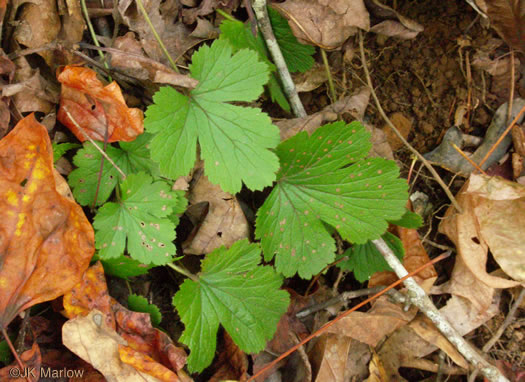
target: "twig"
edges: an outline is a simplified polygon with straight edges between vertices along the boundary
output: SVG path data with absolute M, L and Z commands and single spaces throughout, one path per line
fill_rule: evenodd
M 6 329 L 2 326 L 1 331 L 1 332 L 17 363 L 19 368 L 19 372 L 24 375 L 25 375 L 25 368 L 23 363 L 15 349 L 7 333 Z M 26 378 L 28 382 L 31 382 L 31 380 L 28 376 L 24 377 Z
M 412 277 L 406 277 L 408 272 L 383 239 L 371 240 L 398 277 L 405 278 L 404 283 L 408 290 L 408 295 L 410 302 L 414 305 L 432 321 L 439 330 L 456 348 L 465 358 L 468 361 L 476 367 L 481 369 L 482 374 L 491 382 L 510 382 L 499 371 L 498 369 L 491 365 L 479 354 L 473 349 L 439 312 L 425 292 Z
M 90 19 L 85 0 L 80 0 L 83 13 L 87 23 L 89 31 L 95 45 L 99 47 L 100 47 L 97 37 Z M 106 69 L 110 69 L 105 56 L 103 52 L 102 51 L 98 51 L 98 53 L 102 60 Z M 108 79 L 111 83 L 112 80 L 111 75 L 108 75 Z
M 119 172 L 122 177 L 123 181 L 124 180 L 126 179 L 126 175 L 120 168 L 96 143 L 86 132 L 84 128 L 80 126 L 70 113 L 66 106 L 63 106 L 64 110 L 69 118 L 72 122 L 82 133 L 86 139 L 90 141 L 106 160 L 111 163 L 114 168 Z
M 484 164 L 507 135 L 521 117 L 524 112 L 525 114 L 525 106 L 524 106 L 512 121 L 505 131 L 502 133 L 498 139 L 491 148 L 485 155 L 484 157 L 479 164 L 479 168 L 480 167 Z
M 247 382 L 254 381 L 256 378 L 275 366 L 279 362 L 297 350 L 301 346 L 305 344 L 317 336 L 323 333 L 326 329 L 358 309 L 391 290 L 400 284 L 406 279 L 420 272 L 430 266 L 444 259 L 450 255 L 446 253 L 435 258 L 429 262 L 421 266 L 414 271 L 390 285 L 378 293 L 358 304 L 340 315 L 333 320 L 325 324 L 317 330 L 302 340 L 296 345 L 289 349 L 248 379 Z M 507 380 L 497 381 L 500 382 L 508 382 Z
M 145 9 L 141 0 L 136 0 L 139 9 L 150 28 L 161 49 L 168 60 L 174 71 L 179 72 L 175 62 L 168 51 L 162 40 L 158 34 L 147 13 Z
M 352 291 L 344 292 L 335 297 L 320 303 L 319 304 L 315 304 L 303 309 L 296 314 L 296 317 L 302 318 L 326 308 L 330 306 L 356 298 L 368 295 L 375 294 L 381 291 L 386 288 L 383 286 L 377 286 L 375 287 Z M 405 303 L 406 299 L 404 295 L 396 290 L 392 289 L 386 292 L 386 294 L 399 303 Z
M 481 173 L 485 175 L 487 175 L 472 159 L 465 154 L 463 150 L 462 150 L 454 143 L 452 143 L 452 147 L 466 160 L 477 170 Z
M 434 100 L 431 94 L 420 75 L 414 70 L 411 70 L 411 73 L 418 79 L 422 86 L 433 107 L 437 109 L 439 106 Z
M 325 50 L 321 48 L 321 54 L 324 66 L 325 66 L 326 73 L 327 75 L 329 88 L 330 92 L 330 97 L 333 104 L 337 101 L 337 97 L 331 73 L 330 66 L 328 61 L 326 52 Z
M 382 107 L 375 91 L 373 87 L 365 56 L 363 42 L 363 35 L 361 31 L 359 31 L 359 44 L 362 64 L 370 91 L 378 109 L 378 110 L 385 121 L 403 143 L 425 166 L 433 176 L 436 181 L 442 188 L 456 209 L 461 213 L 462 210 L 449 188 L 445 184 L 439 175 L 429 162 L 411 145 L 407 141 L 387 116 Z
M 482 351 L 486 353 L 490 350 L 499 339 L 503 333 L 510 324 L 514 318 L 518 309 L 522 302 L 525 297 L 525 289 L 522 288 L 518 297 L 512 306 L 507 315 L 504 321 L 488 342 L 483 346 Z M 478 374 L 479 370 L 475 369 L 469 377 L 468 382 L 474 382 Z
M 281 81 L 283 85 L 283 89 L 289 101 L 295 116 L 298 117 L 305 117 L 307 114 L 298 95 L 295 85 L 288 70 L 288 68 L 274 34 L 269 18 L 267 10 L 267 4 L 266 0 L 253 0 L 253 9 L 257 18 L 261 32 L 264 38 L 269 51 L 277 68 Z

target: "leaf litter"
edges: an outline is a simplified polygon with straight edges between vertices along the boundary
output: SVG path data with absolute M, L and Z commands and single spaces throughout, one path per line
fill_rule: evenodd
M 282 119 L 276 123 L 283 141 L 302 131 L 315 135 L 325 124 L 342 118 L 347 122 L 358 118 L 372 135 L 374 154 L 403 162 L 405 176 L 411 162 L 395 137 L 376 127 L 385 125 L 368 103 L 370 92 L 359 81 L 360 62 L 352 54 L 352 37 L 360 29 L 379 33 L 367 41 L 376 89 L 387 113 L 403 131 L 403 135 L 424 153 L 434 149 L 446 129 L 456 123 L 465 138 L 471 134 L 485 137 L 495 110 L 508 100 L 511 79 L 515 80 L 514 91 L 523 98 L 522 57 L 505 55 L 506 45 L 472 21 L 475 14 L 466 4 L 400 5 L 391 9 L 375 1 L 359 2 L 349 9 L 345 2 L 304 3 L 292 0 L 274 6 L 287 20 L 297 39 L 322 48 L 336 48 L 327 55 L 340 99 L 331 104 L 324 81 L 326 72 L 302 95 L 309 117 L 293 120 L 282 110 L 269 104 L 267 96 L 257 99 L 262 89 L 252 95 L 215 102 L 237 107 L 240 100 Z M 260 189 L 281 178 L 268 175 L 277 167 L 273 166 L 256 185 L 239 172 L 228 183 L 213 174 L 214 154 L 206 146 L 204 133 L 199 132 L 200 146 L 159 160 L 161 166 L 150 166 L 150 136 L 143 134 L 133 142 L 103 145 L 104 132 L 134 125 L 140 133 L 140 123 L 111 123 L 112 109 L 144 110 L 158 83 L 172 83 L 183 98 L 195 86 L 207 86 L 199 76 L 199 55 L 191 56 L 203 38 L 213 37 L 222 22 L 216 8 L 231 13 L 239 3 L 211 1 L 144 2 L 148 14 L 168 49 L 183 69 L 192 58 L 191 76 L 176 74 L 165 58 L 149 26 L 133 2 L 119 1 L 117 5 L 123 23 L 134 33 L 120 36 L 100 32 L 102 41 L 115 50 L 111 55 L 112 63 L 129 77 L 120 77 L 116 105 L 91 90 L 103 91 L 107 82 L 92 83 L 70 97 L 81 103 L 93 130 L 98 132 L 98 146 L 127 175 L 127 181 L 107 159 L 101 168 L 102 153 L 88 141 L 81 149 L 64 154 L 62 160 L 72 160 L 77 168 L 69 177 L 78 203 L 89 207 L 98 192 L 97 205 L 116 200 L 120 208 L 132 205 L 120 194 L 139 180 L 132 175 L 142 170 L 140 185 L 163 172 L 163 191 L 180 201 L 172 208 L 179 212 L 160 217 L 171 227 L 178 225 L 184 191 L 170 191 L 178 176 L 197 171 L 186 194 L 192 206 L 209 205 L 203 221 L 182 229 L 175 245 L 186 254 L 209 254 L 203 265 L 217 253 L 227 254 L 238 239 L 252 238 L 254 216 L 271 191 L 251 192 L 245 188 Z M 509 300 L 505 289 L 523 285 L 521 249 L 521 190 L 513 181 L 473 174 L 460 192 L 463 181 L 450 182 L 464 208 L 461 214 L 450 209 L 440 227 L 459 250 L 455 260 L 425 271 L 417 279 L 430 294 L 440 294 L 441 311 L 463 335 L 502 317 L 499 302 Z M 359 380 L 412 380 L 421 375 L 417 369 L 435 373 L 433 352 L 439 347 L 458 366 L 444 367 L 451 375 L 464 373 L 467 364 L 445 338 L 422 315 L 382 297 L 369 308 L 349 316 L 272 371 L 276 378 L 279 368 L 286 380 L 348 380 L 353 375 Z M 106 287 L 91 288 L 88 284 L 70 290 L 55 290 L 46 300 L 66 293 L 65 306 L 87 316 L 74 318 L 65 325 L 64 341 L 106 376 L 170 379 L 175 372 L 181 380 L 192 380 L 182 370 L 185 360 L 171 364 L 148 343 L 158 330 L 143 325 L 151 315 L 128 312 L 109 297 Z M 52 74 L 60 65 L 82 62 L 70 49 L 54 48 L 14 58 L 15 70 L 4 70 L 3 105 L 13 121 L 6 120 L 6 130 L 20 120 L 23 113 L 35 111 L 44 113 L 47 130 L 55 134 L 54 109 L 58 102 L 59 86 Z M 207 376 L 244 380 L 275 356 L 267 355 L 283 352 L 337 314 L 347 303 L 339 303 L 301 321 L 295 316 L 298 306 L 282 316 L 275 339 L 260 339 L 257 349 L 267 346 L 268 352 L 251 358 L 228 335 L 231 328 L 223 314 L 219 319 L 227 330 L 219 333 L 218 355 Z M 59 39 L 79 43 L 85 27 L 77 3 L 68 2 L 57 7 L 50 3 L 18 5 L 21 11 L 8 14 L 9 22 L 18 22 L 12 43 L 13 49 L 36 48 Z M 178 285 L 171 276 L 137 262 L 137 251 L 120 249 L 103 259 L 106 273 L 128 278 L 133 291 L 147 291 L 153 274 Z M 426 221 L 423 229 L 397 228 L 393 230 L 403 245 L 407 270 L 415 268 L 437 253 L 428 243 L 448 244 L 437 233 L 438 221 Z M 285 279 L 293 303 L 303 306 L 322 302 L 343 290 L 363 288 L 357 277 L 336 278 L 335 266 L 320 276 L 311 299 L 297 276 Z M 484 8 L 498 33 L 514 48 L 520 51 L 520 1 L 514 8 L 488 0 Z M 139 294 L 128 302 L 137 308 L 179 322 L 168 302 L 175 290 L 164 283 L 171 293 L 153 289 L 153 298 L 163 302 L 157 307 Z M 337 231 L 348 238 L 336 224 L 321 227 L 335 244 L 332 251 L 354 257 L 348 243 L 339 241 Z M 268 65 L 269 91 L 278 102 L 279 83 L 265 52 L 256 49 L 257 61 Z M 428 193 L 435 205 L 443 205 L 440 195 L 418 171 L 411 187 Z M 515 150 L 509 179 L 519 179 L 524 168 L 519 166 L 519 135 L 513 131 Z M 521 362 L 509 351 L 492 353 L 503 371 Z M 393 276 L 384 272 L 373 275 L 367 286 L 388 284 Z M 72 198 L 65 181 L 52 173 L 57 192 Z M 206 284 L 213 275 L 204 272 L 184 284 Z M 100 264 L 86 273 L 94 281 L 104 279 Z M 90 334 L 93 346 L 78 346 L 73 338 Z M 174 158 L 184 158 L 184 171 L 172 171 Z M 244 241 L 243 256 L 254 257 L 254 245 Z M 204 158 L 206 175 L 198 177 L 197 157 Z M 273 141 L 265 147 L 270 153 L 278 143 L 275 127 L 271 125 Z M 195 272 L 199 270 L 189 256 L 180 263 Z M 71 304 L 71 294 L 97 303 Z M 152 156 L 169 145 L 158 137 Z M 237 22 L 247 36 L 252 36 L 250 23 Z M 136 78 L 142 89 L 133 88 L 124 78 Z M 30 350 L 21 356 L 28 364 L 37 350 Z M 50 358 L 51 351 L 41 343 L 42 358 Z M 197 22 L 209 32 L 191 33 Z M 104 224 L 98 227 L 99 234 L 112 235 Z M 16 315 L 4 313 L 5 326 Z M 45 12 L 51 17 L 30 21 Z M 410 368 L 409 376 L 399 370 L 400 366 Z M 323 265 L 302 275 L 323 271 Z M 480 348 L 487 338 L 475 339 Z M 481 70 L 490 76 L 482 83 Z M 201 368 L 203 363 L 192 363 L 192 369 Z M 15 308 L 16 314 L 32 303 Z M 193 329 L 187 318 L 185 331 Z M 437 14 L 450 16 L 450 20 L 440 19 Z M 312 12 L 327 16 L 315 19 Z M 117 133 L 109 142 L 121 140 Z M 175 340 L 179 336 L 171 329 L 170 334 Z M 29 30 L 37 39 L 27 39 Z M 127 237 L 124 248 L 133 245 Z M 439 274 L 440 285 L 432 286 Z M 147 222 L 142 215 L 136 224 Z M 234 58 L 241 47 L 230 52 Z M 11 326 L 22 325 L 16 318 Z M 126 341 L 136 347 L 124 348 Z M 90 220 L 95 215 L 86 208 Z M 197 381 L 205 375 L 193 374 Z M 340 33 L 327 33 L 335 27 Z M 6 140 L 5 149 L 14 145 Z M 138 354 L 137 348 L 149 350 Z M 504 166 L 496 163 L 497 172 Z M 79 121 L 87 118 L 74 115 Z

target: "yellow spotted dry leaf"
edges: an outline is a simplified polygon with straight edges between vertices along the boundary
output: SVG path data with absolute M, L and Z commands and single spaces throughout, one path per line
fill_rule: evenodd
M 0 328 L 5 328 L 18 313 L 38 303 L 51 300 L 62 295 L 73 287 L 80 279 L 94 252 L 94 234 L 91 226 L 79 205 L 58 191 L 53 169 L 53 156 L 51 143 L 46 129 L 30 115 L 19 122 L 13 130 L 0 141 Z

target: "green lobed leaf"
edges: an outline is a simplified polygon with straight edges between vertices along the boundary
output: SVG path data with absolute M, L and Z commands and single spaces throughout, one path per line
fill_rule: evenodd
M 53 143 L 53 145 L 52 143 L 54 163 L 55 162 L 63 156 L 68 151 L 75 148 L 81 147 L 82 146 L 76 143 L 71 143 L 67 142 L 69 143 L 59 143 L 61 144 Z
M 361 244 L 355 244 L 341 255 L 337 259 L 347 256 L 348 260 L 341 261 L 337 265 L 339 268 L 353 272 L 355 277 L 359 282 L 363 282 L 369 279 L 374 273 L 384 271 L 390 271 L 392 270 L 382 255 L 371 241 Z M 401 240 L 396 236 L 386 231 L 382 237 L 387 244 L 401 261 L 404 255 L 404 249 Z
M 102 154 L 94 146 L 91 142 L 85 142 L 82 149 L 78 150 L 72 162 L 78 167 L 70 173 L 68 177 L 68 182 L 72 188 L 75 199 L 79 204 L 84 206 L 93 204 L 99 180 L 99 176 Z M 108 145 L 105 152 L 126 175 L 142 171 L 146 172 L 152 175 L 158 175 L 158 165 L 150 159 L 149 145 L 151 138 L 151 134 L 146 133 L 141 135 L 131 142 L 120 142 L 118 147 Z M 120 178 L 120 174 L 112 164 L 105 159 L 96 204 L 100 205 L 107 201 L 117 184 Z M 97 142 L 98 147 L 103 148 L 103 143 Z
M 301 44 L 294 35 L 286 19 L 276 10 L 268 6 L 268 13 L 275 36 L 287 65 L 290 72 L 305 72 L 313 67 L 314 63 L 313 55 L 315 52 L 315 48 L 309 45 Z
M 175 226 L 169 217 L 174 211 L 182 214 L 183 210 L 176 211 L 181 205 L 178 194 L 172 191 L 167 183 L 163 181 L 152 181 L 152 177 L 144 173 L 130 174 L 119 186 L 121 198 L 118 203 L 108 202 L 99 209 L 94 219 L 95 237 L 95 243 L 100 258 L 105 259 L 116 258 L 123 254 L 125 247 L 132 258 L 144 264 L 162 265 L 171 262 L 176 250 L 173 242 L 175 238 Z
M 271 73 L 267 86 L 272 102 L 277 102 L 285 111 L 290 111 L 290 106 L 286 98 L 280 85 L 279 81 L 275 72 L 276 68 L 268 57 L 268 52 L 259 31 L 256 37 L 254 36 L 249 26 L 237 20 L 224 20 L 220 26 L 221 33 L 219 38 L 224 40 L 225 39 L 231 44 L 235 52 L 247 48 L 256 51 L 260 60 L 266 63 Z
M 99 260 L 102 264 L 104 269 L 104 273 L 113 276 L 128 280 L 131 277 L 147 274 L 148 272 L 153 266 L 140 263 L 140 262 L 129 257 L 123 254 L 117 257 L 113 258 L 100 259 L 97 252 L 93 258 L 94 261 Z
M 221 247 L 208 254 L 202 262 L 202 269 L 197 282 L 187 278 L 173 298 L 173 302 L 185 326 L 185 330 L 179 341 L 189 346 L 191 351 L 188 361 L 188 367 L 191 372 L 200 372 L 212 362 L 215 353 L 217 332 L 220 323 L 223 326 L 242 351 L 253 353 L 262 350 L 275 333 L 277 324 L 282 314 L 286 312 L 289 301 L 288 293 L 279 289 L 283 279 L 269 266 L 260 266 L 260 247 L 245 240 L 235 242 L 230 249 Z
M 217 40 L 210 46 L 203 46 L 194 55 L 190 68 L 191 76 L 200 82 L 186 97 L 170 87 L 163 87 L 153 96 L 154 104 L 146 110 L 145 126 L 148 131 L 156 134 L 151 143 L 152 158 L 159 163 L 161 172 L 169 178 L 187 175 L 194 164 L 196 156 L 196 144 L 198 139 L 201 150 L 201 155 L 205 163 L 205 172 L 211 182 L 218 184 L 227 192 L 234 193 L 240 191 L 243 181 L 251 190 L 259 190 L 271 184 L 275 179 L 275 173 L 279 166 L 278 157 L 271 151 L 279 142 L 279 129 L 271 123 L 271 119 L 259 109 L 239 106 L 226 103 L 232 101 L 253 101 L 261 94 L 263 85 L 268 81 L 268 66 L 263 62 L 259 61 L 256 53 L 249 50 L 242 50 L 232 55 L 232 49 L 229 43 L 223 40 Z
M 406 228 L 412 229 L 416 229 L 422 226 L 423 222 L 423 221 L 422 217 L 418 214 L 411 211 L 407 209 L 404 215 L 399 219 L 394 221 L 390 221 L 391 224 L 400 226 Z
M 128 308 L 133 311 L 138 312 L 149 313 L 151 318 L 151 322 L 154 326 L 158 326 L 162 320 L 162 315 L 158 307 L 154 304 L 150 304 L 146 298 L 140 295 L 130 294 L 127 301 L 128 303 Z
M 275 188 L 257 213 L 255 235 L 261 242 L 265 258 L 268 262 L 275 256 L 276 269 L 287 277 L 297 273 L 303 278 L 309 278 L 320 271 L 335 258 L 335 242 L 323 223 L 333 226 L 345 240 L 359 244 L 378 237 L 385 232 L 389 221 L 398 219 L 404 214 L 408 194 L 406 182 L 398 178 L 399 172 L 395 162 L 377 158 L 365 158 L 371 147 L 370 135 L 358 121 L 345 126 L 342 121 L 320 127 L 309 137 L 306 132 L 302 132 L 280 144 L 277 150 L 282 165 Z

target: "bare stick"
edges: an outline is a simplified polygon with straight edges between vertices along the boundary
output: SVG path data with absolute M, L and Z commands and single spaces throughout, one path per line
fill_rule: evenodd
M 267 11 L 267 0 L 253 0 L 253 8 L 262 34 L 264 38 L 269 51 L 277 68 L 281 81 L 283 85 L 283 89 L 291 105 L 293 112 L 296 117 L 306 117 L 306 112 L 299 97 L 294 83 L 292 79 L 282 53 L 274 35 Z
M 90 141 L 106 160 L 111 163 L 114 168 L 119 172 L 122 177 L 123 181 L 124 180 L 126 179 L 126 175 L 116 164 L 96 143 L 91 137 L 89 137 L 84 128 L 80 126 L 70 113 L 67 108 L 67 107 L 64 106 L 64 110 L 69 118 L 72 122 L 82 133 L 86 139 Z
M 425 166 L 433 176 L 436 181 L 442 188 L 456 209 L 461 213 L 462 210 L 449 188 L 448 188 L 439 175 L 429 162 L 411 145 L 408 142 L 398 130 L 385 113 L 380 103 L 376 93 L 373 87 L 365 56 L 363 44 L 363 35 L 361 31 L 359 33 L 359 42 L 362 64 L 366 77 L 368 86 L 370 90 L 380 114 L 394 132 L 403 143 Z
M 449 254 L 445 253 L 435 258 L 429 262 L 419 267 L 411 273 L 391 284 L 387 287 L 376 294 L 356 305 L 352 308 L 346 311 L 331 321 L 326 323 L 317 330 L 302 340 L 296 345 L 287 350 L 248 379 L 247 382 L 253 381 L 258 377 L 273 367 L 283 359 L 297 350 L 301 346 L 305 344 L 315 337 L 323 333 L 326 329 L 358 309 L 379 297 L 403 282 L 407 278 L 420 272 L 430 266 L 448 257 Z M 502 380 L 497 382 L 503 382 Z
M 408 295 L 410 302 L 414 305 L 431 320 L 440 331 L 456 348 L 471 364 L 480 369 L 481 373 L 491 382 L 510 382 L 499 371 L 498 369 L 491 365 L 466 342 L 463 338 L 439 312 L 425 292 L 412 277 L 408 277 L 403 282 L 408 290 Z M 408 272 L 383 239 L 371 240 L 400 279 L 407 276 Z

